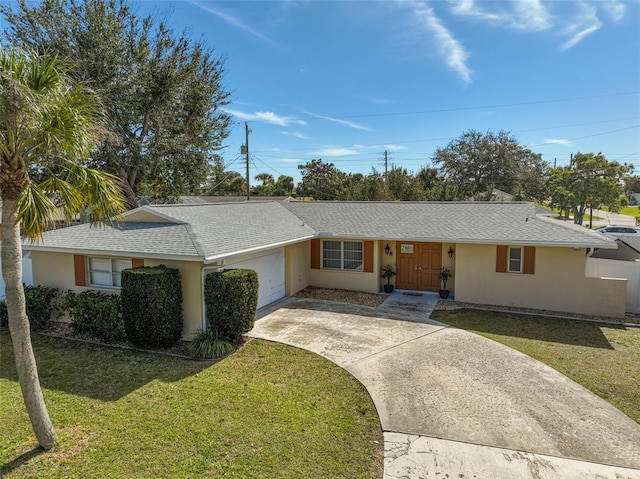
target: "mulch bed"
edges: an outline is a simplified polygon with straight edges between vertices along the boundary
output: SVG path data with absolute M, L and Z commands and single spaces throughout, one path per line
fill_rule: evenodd
M 388 296 L 383 294 L 378 294 L 345 290 L 341 289 L 321 288 L 309 286 L 294 295 L 298 298 L 326 300 L 347 303 L 362 305 L 376 308 L 384 302 Z

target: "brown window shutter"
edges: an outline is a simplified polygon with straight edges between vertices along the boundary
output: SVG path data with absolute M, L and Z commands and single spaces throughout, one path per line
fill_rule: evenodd
M 132 258 L 131 260 L 132 264 L 132 268 L 144 267 L 144 259 L 138 258 Z
M 364 241 L 363 250 L 363 268 L 364 272 L 373 272 L 374 255 L 373 252 L 373 241 Z
M 535 268 L 535 247 L 524 247 L 523 256 L 523 274 L 534 274 Z
M 502 273 L 506 273 L 507 269 L 508 246 L 499 245 L 497 246 L 496 265 L 496 272 Z
M 74 255 L 74 262 L 75 284 L 77 286 L 86 286 L 86 276 L 85 255 Z
M 320 269 L 320 248 L 321 240 L 317 239 L 313 239 L 310 241 L 311 253 L 310 267 L 314 269 Z

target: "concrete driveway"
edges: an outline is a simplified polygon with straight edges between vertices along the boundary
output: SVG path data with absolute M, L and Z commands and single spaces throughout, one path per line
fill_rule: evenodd
M 442 477 L 469 478 L 640 478 L 640 426 L 609 404 L 554 370 L 516 351 L 484 338 L 428 319 L 437 297 L 415 298 L 394 294 L 378 309 L 323 301 L 288 299 L 263 313 L 248 336 L 284 343 L 315 352 L 343 367 L 361 381 L 370 393 L 380 417 L 385 441 L 385 479 Z

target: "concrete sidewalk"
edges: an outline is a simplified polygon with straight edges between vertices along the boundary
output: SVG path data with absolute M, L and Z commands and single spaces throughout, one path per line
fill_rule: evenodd
M 380 309 L 322 301 L 289 299 L 257 322 L 249 336 L 285 343 L 318 353 L 346 369 L 364 384 L 373 399 L 380 417 L 385 439 L 385 478 L 467 477 L 510 478 L 640 478 L 640 426 L 609 404 L 554 370 L 518 352 L 487 339 L 428 319 L 430 309 L 438 297 L 412 297 L 394 293 Z

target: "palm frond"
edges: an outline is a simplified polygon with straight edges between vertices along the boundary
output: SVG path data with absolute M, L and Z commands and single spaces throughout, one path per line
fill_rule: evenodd
M 47 194 L 40 186 L 28 180 L 23 187 L 22 191 L 16 202 L 17 217 L 17 221 L 21 223 L 21 227 L 23 234 L 29 237 L 33 241 L 37 241 L 45 230 L 47 230 L 52 221 L 56 211 L 56 207 Z

